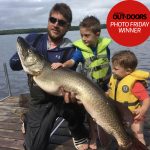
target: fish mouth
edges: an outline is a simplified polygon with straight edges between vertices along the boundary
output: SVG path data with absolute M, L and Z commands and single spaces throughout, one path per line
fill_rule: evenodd
M 18 53 L 24 57 L 25 59 L 27 57 L 30 50 L 30 46 L 25 40 L 25 39 L 19 36 L 17 39 L 17 45 Z
M 20 46 L 21 47 L 25 49 L 29 49 L 30 47 L 28 43 L 24 40 L 25 39 L 19 36 L 17 39 L 17 42 Z

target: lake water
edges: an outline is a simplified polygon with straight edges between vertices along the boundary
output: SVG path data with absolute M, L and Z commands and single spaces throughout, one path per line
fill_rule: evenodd
M 11 91 L 12 95 L 17 95 L 21 93 L 25 93 L 28 92 L 27 78 L 25 73 L 23 72 L 25 71 L 12 71 L 9 66 L 9 60 L 11 56 L 15 53 L 16 49 L 16 40 L 18 36 L 23 36 L 23 37 L 27 36 L 25 34 L 21 35 L 17 34 L 19 35 L 1 35 L 0 38 L 0 99 L 4 98 L 4 97 L 8 96 L 8 89 L 6 83 L 3 65 L 3 63 L 6 63 L 8 72 L 8 75 L 10 82 Z M 138 46 L 129 48 L 130 47 L 126 47 L 116 44 L 118 43 L 112 42 L 109 47 L 111 51 L 111 55 L 115 52 L 121 50 L 125 50 L 125 49 L 133 51 L 136 55 L 138 59 L 139 65 L 138 63 L 138 68 L 141 69 L 146 70 L 150 72 L 150 38 L 143 43 Z M 71 31 L 67 33 L 66 37 L 68 37 L 73 41 L 79 39 L 80 37 L 79 31 Z M 106 29 L 103 29 L 101 35 L 101 36 L 108 37 L 110 37 L 109 36 Z

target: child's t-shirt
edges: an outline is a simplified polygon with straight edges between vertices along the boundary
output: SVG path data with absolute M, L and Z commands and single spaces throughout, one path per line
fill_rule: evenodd
M 131 93 L 132 91 L 132 94 L 136 96 L 138 99 L 142 101 L 149 97 L 149 93 L 148 92 L 142 83 L 138 82 L 136 82 L 133 87 Z

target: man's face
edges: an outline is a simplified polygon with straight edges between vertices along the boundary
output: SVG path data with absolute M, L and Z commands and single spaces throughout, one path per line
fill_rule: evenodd
M 69 28 L 69 25 L 67 21 L 61 14 L 57 12 L 53 12 L 51 15 L 50 17 L 49 15 L 48 24 L 48 33 L 52 41 L 53 40 L 60 40 L 65 35 Z
M 95 47 L 97 44 L 98 39 L 99 35 L 99 32 L 95 33 L 92 32 L 91 29 L 82 27 L 81 26 L 80 31 L 81 37 L 86 46 L 93 47 Z

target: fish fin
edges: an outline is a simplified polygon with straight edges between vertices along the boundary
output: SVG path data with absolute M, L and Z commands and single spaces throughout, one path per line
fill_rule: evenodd
M 110 98 L 108 99 L 110 104 L 112 105 L 114 110 L 115 110 L 117 115 L 118 115 L 118 117 L 123 125 L 124 125 L 125 128 L 129 128 L 133 122 L 134 121 L 132 112 L 128 109 L 128 107 L 124 105 L 124 104 L 114 100 Z

